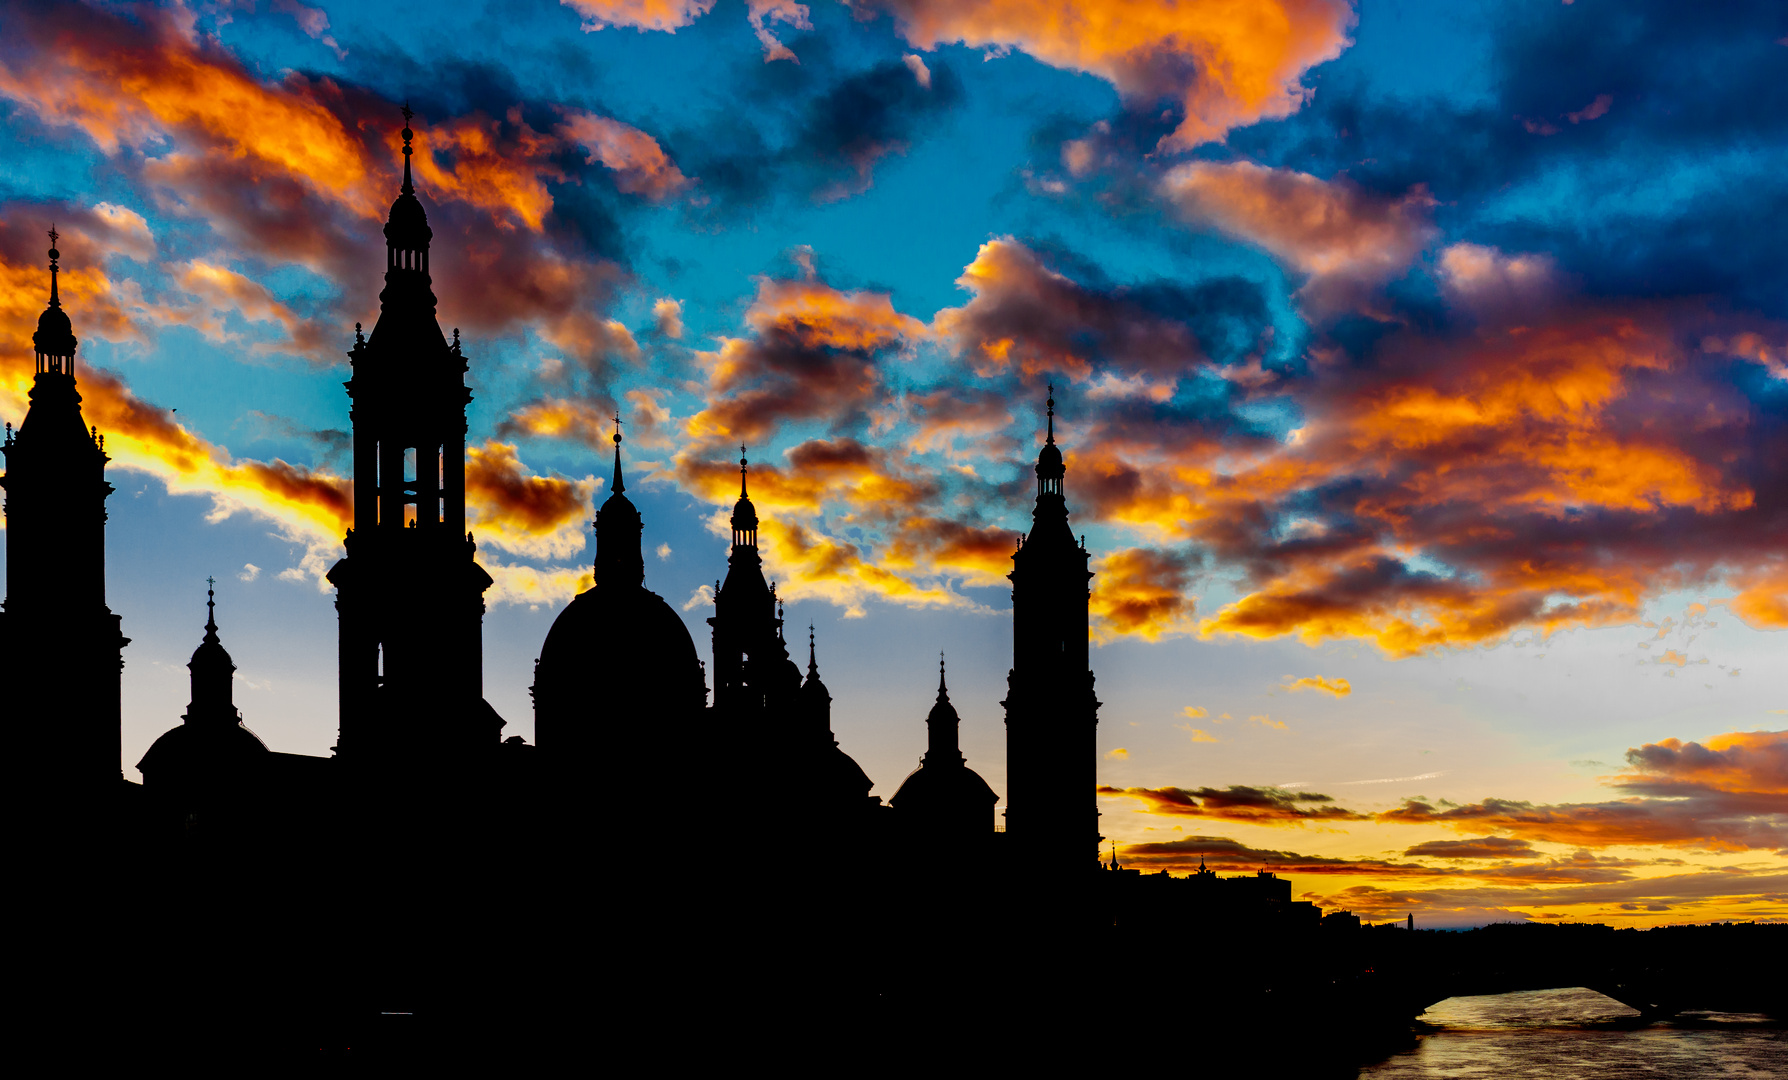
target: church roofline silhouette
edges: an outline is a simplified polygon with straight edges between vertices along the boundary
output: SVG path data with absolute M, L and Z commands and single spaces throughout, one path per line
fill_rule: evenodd
M 504 722 L 482 697 L 482 595 L 491 585 L 466 526 L 465 466 L 470 359 L 455 328 L 449 341 L 437 320 L 430 268 L 433 233 L 412 176 L 412 111 L 404 107 L 402 183 L 385 225 L 386 259 L 379 318 L 368 335 L 356 324 L 347 383 L 352 431 L 353 523 L 343 540 L 347 554 L 329 570 L 339 621 L 339 730 L 333 756 L 364 787 L 413 785 L 429 770 L 478 768 L 481 759 L 513 753 L 520 739 L 502 740 Z M 532 686 L 540 769 L 567 773 L 603 756 L 644 751 L 619 717 L 655 716 L 658 727 L 702 730 L 728 760 L 755 763 L 809 789 L 815 811 L 848 818 L 885 809 L 932 837 L 993 835 L 995 794 L 961 757 L 942 667 L 927 754 L 885 807 L 831 732 L 832 696 L 820 678 L 812 627 L 805 677 L 789 655 L 777 587 L 764 578 L 746 448 L 740 447 L 740 492 L 731 516 L 731 550 L 710 618 L 713 681 L 679 615 L 645 584 L 641 514 L 625 493 L 620 416 L 616 415 L 611 492 L 595 517 L 594 584 L 561 610 L 541 647 Z M 1091 800 L 1096 710 L 1087 651 L 1087 553 L 1067 528 L 1063 457 L 1055 440 L 1052 392 L 1031 528 L 1013 554 L 1014 658 L 1006 701 L 1010 783 L 1005 832 L 1029 860 L 1065 871 L 1097 865 L 1096 808 L 1090 860 L 1075 837 Z M 118 774 L 104 750 L 117 745 L 122 637 L 104 601 L 103 571 L 49 595 L 43 575 L 27 572 L 39 547 L 84 550 L 103 567 L 104 438 L 83 428 L 75 382 L 76 337 L 58 291 L 59 252 L 51 248 L 49 301 L 34 336 L 37 374 L 26 419 L 6 441 L 9 569 L 5 622 L 10 628 L 68 622 L 93 678 L 70 676 L 91 692 L 78 710 L 80 741 L 90 756 L 80 780 L 90 787 Z M 231 701 L 232 663 L 218 636 L 212 592 L 204 637 L 192 660 L 193 702 L 183 723 L 158 740 L 138 765 L 161 800 L 192 801 L 180 787 L 215 788 L 201 773 L 247 769 L 267 747 L 244 726 Z M 628 674 L 590 693 L 598 669 Z
M 73 320 L 60 303 L 58 233 L 50 229 L 48 302 L 32 338 L 36 368 L 25 420 L 5 433 L 6 601 L 0 612 L 0 654 L 23 664 L 55 706 L 14 726 L 13 796 L 27 898 L 20 985 L 50 1005 L 47 1046 L 100 1036 L 146 1060 L 248 1046 L 415 1061 L 420 1048 L 463 1068 L 469 1046 L 590 1052 L 598 1016 L 636 1043 L 785 1055 L 792 1041 L 839 1072 L 892 1033 L 912 1037 L 916 1057 L 973 1037 L 1052 1061 L 1097 1012 L 1089 991 L 1112 984 L 1113 943 L 1142 947 L 1217 923 L 1228 933 L 1199 947 L 1235 985 L 1202 1004 L 1246 1025 L 1317 989 L 1325 1032 L 1406 1019 L 1454 982 L 1385 982 L 1419 934 L 1359 935 L 1357 916 L 1322 913 L 1267 870 L 1241 877 L 1148 875 L 1099 859 L 1095 736 L 1099 707 L 1089 653 L 1090 554 L 1071 530 L 1051 386 L 1031 524 L 1011 556 L 1013 656 L 1005 697 L 1008 788 L 1003 832 L 993 820 L 999 797 L 963 757 L 943 656 L 923 757 L 885 807 L 836 737 L 812 624 L 805 675 L 789 653 L 782 602 L 765 574 L 744 446 L 725 577 L 713 596 L 710 671 L 680 615 L 646 585 L 641 511 L 625 494 L 622 417 L 615 417 L 611 491 L 595 517 L 594 583 L 561 610 L 541 646 L 531 688 L 538 745 L 511 736 L 482 694 L 483 595 L 491 585 L 465 521 L 469 353 L 438 324 L 430 267 L 433 233 L 410 171 L 414 135 L 405 106 L 403 184 L 388 216 L 381 314 L 369 337 L 356 325 L 350 361 L 354 520 L 330 579 L 339 620 L 339 732 L 331 758 L 275 752 L 243 723 L 211 585 L 183 717 L 142 755 L 140 786 L 119 769 L 124 634 L 105 596 L 106 445 L 81 414 Z M 1741 974 L 1725 970 L 1678 994 L 1669 977 L 1614 992 L 1661 1016 L 1694 1000 L 1744 1010 L 1778 990 L 1773 981 L 1721 997 Z M 664 745 L 680 747 L 678 776 L 661 774 Z
M 1064 897 L 1099 879 L 1094 739 L 1098 705 L 1088 660 L 1088 554 L 1070 533 L 1051 394 L 1032 525 L 1013 551 L 1013 657 L 1005 701 L 1010 789 L 1003 829 L 994 819 L 999 797 L 963 757 L 942 657 L 926 753 L 886 805 L 837 738 L 812 626 L 805 672 L 790 654 L 783 603 L 766 577 L 745 446 L 724 577 L 714 593 L 707 664 L 678 611 L 647 587 L 643 519 L 627 493 L 621 416 L 615 417 L 611 488 L 594 519 L 593 583 L 560 610 L 539 649 L 531 688 L 537 744 L 503 736 L 504 721 L 483 697 L 483 595 L 492 584 L 467 525 L 465 475 L 471 351 L 441 330 L 431 274 L 433 232 L 410 168 L 414 137 L 405 108 L 403 183 L 388 215 L 380 315 L 369 333 L 356 324 L 346 387 L 352 432 L 353 514 L 342 557 L 328 572 L 338 617 L 339 732 L 329 758 L 283 753 L 264 744 L 238 710 L 214 580 L 190 668 L 190 706 L 138 762 L 142 785 L 123 780 L 119 758 L 124 635 L 105 601 L 104 435 L 84 424 L 76 382 L 74 325 L 58 296 L 59 251 L 50 250 L 50 297 L 34 339 L 37 371 L 26 418 L 5 440 L 8 581 L 0 647 L 51 636 L 61 645 L 37 660 L 63 695 L 58 721 L 20 734 L 37 768 L 23 781 L 23 798 L 55 813 L 45 834 L 76 850 L 81 836 L 109 835 L 181 932 L 146 944 L 169 970 L 232 964 L 237 941 L 272 911 L 327 943 L 327 971 L 294 954 L 272 993 L 352 1003 L 357 984 L 425 999 L 469 970 L 546 979 L 544 961 L 510 954 L 491 915 L 520 899 L 538 933 L 569 943 L 586 919 L 582 878 L 598 840 L 648 834 L 694 845 L 691 860 L 735 886 L 719 911 L 666 875 L 644 878 L 638 918 L 687 936 L 705 968 L 728 980 L 779 966 L 849 983 L 849 956 L 896 921 L 936 946 L 973 928 L 961 910 L 996 903 L 993 875 L 1019 871 Z M 783 838 L 798 835 L 806 851 L 794 865 L 770 854 Z M 680 776 L 658 776 L 665 744 L 679 746 Z M 255 903 L 221 908 L 204 897 L 247 890 Z M 481 990 L 438 1012 L 498 1006 Z M 53 561 L 83 572 L 42 574 Z

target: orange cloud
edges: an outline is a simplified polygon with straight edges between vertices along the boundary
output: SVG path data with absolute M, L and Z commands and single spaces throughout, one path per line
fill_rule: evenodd
M 759 279 L 757 297 L 744 315 L 752 337 L 723 339 L 720 350 L 696 355 L 705 366 L 711 388 L 706 407 L 687 421 L 687 433 L 699 439 L 762 442 L 788 420 L 825 419 L 836 427 L 866 413 L 882 390 L 879 357 L 928 336 L 926 324 L 895 311 L 887 294 L 864 291 L 843 292 L 811 277 L 795 280 Z
M 1498 249 L 1470 243 L 1453 243 L 1441 252 L 1438 268 L 1442 282 L 1455 301 L 1478 311 L 1521 304 L 1531 309 L 1543 306 L 1560 287 L 1557 268 L 1550 255 L 1536 254 L 1507 255 Z
M 490 440 L 483 445 L 466 447 L 466 492 L 469 523 L 484 542 L 515 553 L 540 558 L 566 558 L 584 549 L 586 538 L 586 527 L 597 482 L 592 476 L 579 481 L 557 476 L 539 476 L 525 473 L 514 445 Z
M 143 300 L 135 282 L 128 282 L 118 290 L 145 323 L 188 325 L 213 342 L 238 342 L 241 336 L 228 330 L 227 315 L 234 311 L 246 323 L 276 323 L 286 332 L 282 339 L 253 345 L 254 352 L 290 351 L 332 364 L 340 357 L 339 341 L 334 339 L 332 330 L 296 313 L 263 284 L 232 269 L 204 259 L 194 259 L 184 263 L 165 266 L 174 287 L 198 299 L 194 302 L 175 300 L 165 294 L 156 304 Z
M 558 130 L 567 138 L 588 150 L 587 162 L 598 161 L 616 173 L 616 187 L 623 192 L 642 195 L 654 201 L 662 202 L 686 190 L 692 183 L 668 157 L 655 139 L 638 129 L 613 119 L 579 111 L 567 111 L 565 121 Z
M 540 437 L 572 439 L 594 449 L 608 449 L 614 430 L 612 410 L 583 401 L 561 398 L 544 398 L 516 407 L 499 426 L 499 435 L 525 434 Z
M 1190 562 L 1184 555 L 1147 548 L 1132 548 L 1105 555 L 1096 561 L 1090 605 L 1093 621 L 1092 635 L 1095 641 L 1107 641 L 1117 636 L 1135 634 L 1152 641 L 1164 636 L 1192 632 L 1195 598 L 1186 595 L 1191 572 Z
M 1626 759 L 1634 772 L 1614 779 L 1619 786 L 1661 792 L 1672 786 L 1694 785 L 1718 791 L 1788 795 L 1788 731 L 1731 732 L 1708 739 L 1705 744 L 1668 739 L 1627 751 Z
M 1374 640 L 1393 656 L 1494 639 L 1513 629 L 1600 625 L 1633 617 L 1644 597 L 1705 572 L 1721 557 L 1708 553 L 1699 572 L 1683 562 L 1679 545 L 1654 545 L 1642 520 L 1668 518 L 1676 528 L 1738 517 L 1756 502 L 1747 469 L 1731 469 L 1723 439 L 1748 423 L 1745 405 L 1700 382 L 1667 320 L 1589 310 L 1561 310 L 1539 324 L 1484 331 L 1467 340 L 1391 339 L 1377 369 L 1364 376 L 1344 366 L 1299 392 L 1307 420 L 1291 438 L 1261 442 L 1140 440 L 1124 428 L 1094 426 L 1092 460 L 1074 462 L 1070 481 L 1099 518 L 1202 545 L 1220 560 L 1246 568 L 1256 587 L 1200 624 L 1202 632 Z M 1734 608 L 1758 621 L 1775 617 L 1780 589 L 1762 540 L 1727 532 L 1713 549 L 1744 551 L 1734 559 L 1747 586 Z M 1600 529 L 1598 544 L 1626 544 L 1627 559 L 1589 559 L 1564 522 Z M 1697 400 L 1694 437 L 1681 438 L 1654 417 Z M 1411 570 L 1415 552 L 1464 573 L 1440 574 Z M 1292 513 L 1288 504 L 1313 497 L 1322 510 Z M 1548 537 L 1545 552 L 1535 552 L 1533 537 Z M 1319 493 L 1347 490 L 1345 500 Z
M 128 174 L 145 182 L 172 213 L 204 223 L 220 237 L 259 260 L 298 262 L 337 284 L 341 297 L 330 303 L 342 326 L 369 313 L 361 305 L 377 292 L 378 227 L 397 188 L 401 163 L 395 106 L 354 85 L 296 75 L 263 81 L 216 41 L 194 35 L 178 13 L 151 7 L 120 14 L 110 9 L 72 5 L 23 11 L 7 25 L 13 49 L 0 63 L 0 96 L 17 102 L 19 115 L 84 132 Z M 658 199 L 686 180 L 649 136 L 617 121 L 559 108 L 566 121 L 544 132 L 529 126 L 520 103 L 499 116 L 418 117 L 415 168 L 436 235 L 435 286 L 445 310 L 470 331 L 536 329 L 548 342 L 598 372 L 613 358 L 636 359 L 639 351 L 625 327 L 601 315 L 627 271 L 551 226 L 552 183 L 588 182 L 597 170 L 578 170 L 578 152 L 602 163 L 618 188 Z M 334 351 L 314 327 L 298 324 L 288 333 L 295 349 L 315 357 Z M 179 302 L 163 301 L 169 319 L 200 323 L 204 315 L 181 315 Z M 119 237 L 133 224 L 117 209 L 109 228 Z M 59 70 L 56 80 L 36 77 L 50 65 Z M 154 244 L 144 227 L 134 243 Z
M 363 145 L 330 107 L 337 88 L 327 81 L 314 84 L 294 74 L 283 85 L 266 86 L 231 57 L 186 35 L 176 13 L 147 7 L 136 12 L 141 27 L 91 12 L 19 11 L 8 30 L 37 44 L 39 54 L 56 57 L 56 79 L 0 63 L 0 95 L 19 103 L 49 125 L 78 127 L 110 156 L 124 146 L 143 148 L 177 134 L 231 157 L 250 159 L 282 175 L 306 178 L 315 190 L 364 217 L 382 216 L 381 185 L 369 174 Z
M 1302 677 L 1286 682 L 1281 688 L 1290 692 L 1296 692 L 1304 690 L 1314 690 L 1330 694 L 1338 698 L 1348 696 L 1351 692 L 1351 685 L 1346 678 L 1331 678 L 1320 676 L 1312 677 Z
M 562 4 L 579 12 L 585 19 L 582 27 L 587 33 L 611 27 L 629 27 L 644 31 L 648 30 L 670 32 L 693 23 L 713 7 L 714 0 L 561 0 Z
M 1430 841 L 1412 846 L 1404 852 L 1405 856 L 1450 859 L 1527 859 L 1540 857 L 1541 853 L 1535 850 L 1528 841 L 1502 837 L 1480 837 L 1454 841 Z
M 1153 313 L 1139 301 L 1116 293 L 1101 293 L 1086 288 L 1046 264 L 1039 254 L 1009 236 L 983 243 L 956 283 L 975 295 L 966 306 L 938 311 L 932 325 L 956 355 L 966 355 L 975 373 L 983 377 L 1001 375 L 1015 368 L 1027 378 L 1050 372 L 1061 372 L 1078 381 L 1092 377 L 1093 351 L 1106 353 L 1125 367 L 1180 375 L 1202 358 L 1202 349 L 1187 324 Z
M 787 453 L 787 466 L 754 461 L 750 474 L 750 493 L 761 519 L 760 538 L 768 570 L 787 583 L 783 596 L 823 598 L 845 607 L 852 617 L 864 614 L 863 601 L 875 597 L 910 606 L 976 607 L 949 583 L 998 584 L 1010 570 L 1015 533 L 928 514 L 939 493 L 936 481 L 888 451 L 867 447 L 853 439 L 817 440 L 802 442 Z M 683 454 L 674 459 L 675 476 L 684 488 L 719 507 L 730 507 L 739 495 L 738 466 Z M 824 518 L 835 513 L 841 523 L 871 527 L 886 538 L 875 548 L 831 535 Z M 725 532 L 725 509 L 714 520 L 716 532 Z
M 916 451 L 938 450 L 955 457 L 957 440 L 970 440 L 974 450 L 990 449 L 990 440 L 1008 427 L 1013 419 L 1008 399 L 996 393 L 953 388 L 924 394 L 910 395 L 905 399 L 900 416 L 886 418 L 889 424 L 900 418 L 907 421 L 915 428 L 908 444 Z
M 1342 179 L 1329 181 L 1289 169 L 1264 167 L 1240 161 L 1231 163 L 1191 162 L 1173 168 L 1162 178 L 1162 192 L 1184 216 L 1260 246 L 1296 270 L 1315 279 L 1312 288 L 1341 281 L 1367 285 L 1380 285 L 1404 272 L 1436 234 L 1426 215 L 1434 200 L 1420 189 L 1395 200 L 1370 194 Z
M 765 51 L 765 61 L 788 60 L 798 62 L 796 56 L 773 35 L 767 24 L 773 22 L 783 23 L 793 29 L 812 30 L 808 6 L 789 0 L 748 0 L 748 20 Z
M 845 617 L 862 617 L 865 613 L 864 602 L 872 597 L 908 606 L 974 608 L 973 602 L 949 589 L 884 569 L 863 555 L 862 549 L 855 543 L 817 533 L 800 524 L 763 518 L 759 538 L 764 550 L 766 571 L 782 583 L 780 594 L 788 600 L 821 599 L 845 609 Z
M 1341 54 L 1355 15 L 1346 0 L 1263 0 L 1245 5 L 1213 0 L 1162 3 L 1157 0 L 852 0 L 858 11 L 878 9 L 893 13 L 902 37 L 923 50 L 955 42 L 990 50 L 1016 48 L 1055 67 L 1095 74 L 1111 82 L 1127 100 L 1146 110 L 1161 99 L 1173 99 L 1184 113 L 1175 131 L 1162 140 L 1163 148 L 1182 149 L 1222 138 L 1233 128 L 1293 113 L 1309 96 L 1299 80 L 1309 68 Z
M 1474 804 L 1434 806 L 1420 800 L 1408 800 L 1399 808 L 1375 815 L 1376 820 L 1393 823 L 1445 825 L 1465 832 L 1490 830 L 1520 840 L 1563 843 L 1592 848 L 1619 845 L 1662 845 L 1721 851 L 1788 847 L 1788 732 L 1727 733 L 1702 744 L 1669 739 L 1627 751 L 1628 771 L 1604 780 L 1627 797 L 1608 802 L 1543 805 L 1490 798 Z
M 1100 796 L 1133 798 L 1142 802 L 1147 813 L 1173 817 L 1211 818 L 1255 825 L 1299 825 L 1325 822 L 1370 820 L 1370 816 L 1353 812 L 1332 804 L 1332 797 L 1318 793 L 1231 785 L 1227 789 L 1139 788 L 1120 788 L 1101 786 L 1096 790 Z

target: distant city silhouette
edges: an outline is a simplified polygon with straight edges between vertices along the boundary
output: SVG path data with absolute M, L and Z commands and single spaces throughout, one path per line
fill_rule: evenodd
M 429 268 L 432 231 L 411 179 L 412 130 L 404 127 L 404 182 L 386 223 L 387 264 L 379 321 L 349 349 L 354 524 L 330 573 L 339 621 L 339 733 L 331 758 L 278 753 L 244 726 L 212 590 L 184 717 L 141 757 L 141 786 L 121 778 L 121 672 L 127 639 L 105 600 L 105 438 L 81 416 L 73 325 L 58 296 L 59 252 L 52 246 L 28 415 L 5 440 L 7 591 L 0 645 L 14 664 L 15 822 L 30 823 L 23 864 L 40 908 L 24 961 L 48 990 L 41 1012 L 63 1034 L 103 1028 L 140 1056 L 216 1053 L 465 1058 L 465 1054 L 583 1053 L 586 1066 L 638 1031 L 698 1056 L 811 1055 L 844 1072 L 872 1060 L 826 1058 L 841 1046 L 891 1062 L 967 1041 L 1042 1063 L 1087 1050 L 1101 993 L 1147 990 L 1164 965 L 1221 981 L 1135 1007 L 1137 1022 L 1191 1024 L 1209 1036 L 1294 1005 L 1319 1057 L 1349 1033 L 1395 1029 L 1440 996 L 1487 986 L 1590 985 L 1657 1017 L 1696 1007 L 1779 1007 L 1779 992 L 1728 974 L 1695 939 L 1636 971 L 1613 936 L 1561 954 L 1562 927 L 1537 928 L 1483 950 L 1422 932 L 1368 933 L 1350 913 L 1324 914 L 1274 875 L 1144 875 L 1100 859 L 1095 738 L 1099 707 L 1089 655 L 1089 551 L 1072 533 L 1051 387 L 1031 527 L 1014 547 L 1005 804 L 963 756 L 942 656 L 926 754 L 885 805 L 836 737 L 812 626 L 805 675 L 789 652 L 782 601 L 765 577 L 744 446 L 725 577 L 714 592 L 709 672 L 680 614 L 645 585 L 642 515 L 625 493 L 622 418 L 617 416 L 611 491 L 595 519 L 594 585 L 563 608 L 540 648 L 532 688 L 537 746 L 511 735 L 483 694 L 484 572 L 466 522 L 467 350 L 439 327 Z

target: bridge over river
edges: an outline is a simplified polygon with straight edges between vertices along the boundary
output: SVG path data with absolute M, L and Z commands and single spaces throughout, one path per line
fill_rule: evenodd
M 1449 997 L 1572 987 L 1590 988 L 1639 1012 L 1644 1020 L 1668 1019 L 1685 1012 L 1712 1011 L 1788 1015 L 1788 925 L 1722 924 L 1632 930 L 1585 924 L 1503 924 L 1457 933 L 1372 929 L 1361 930 L 1364 949 L 1354 954 L 1383 979 L 1381 986 L 1413 1014 Z

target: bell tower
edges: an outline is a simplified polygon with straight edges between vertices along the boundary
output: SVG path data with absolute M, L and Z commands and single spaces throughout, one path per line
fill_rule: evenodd
M 780 639 L 780 622 L 775 594 L 764 578 L 758 542 L 759 519 L 748 494 L 748 461 L 741 446 L 741 493 L 731 516 L 731 548 L 726 579 L 715 595 L 716 614 L 711 619 L 715 685 L 713 706 L 741 723 L 758 723 L 767 708 L 780 704 L 781 691 L 788 689 L 775 677 L 782 674 L 778 661 L 787 662 L 787 652 Z M 799 685 L 799 671 L 795 671 L 794 684 Z
M 120 783 L 121 649 L 128 643 L 105 599 L 105 502 L 113 488 L 105 479 L 104 438 L 84 423 L 75 376 L 77 341 L 59 296 L 59 234 L 51 228 L 49 301 L 33 337 L 36 370 L 28 411 L 16 435 L 8 423 L 3 450 L 7 553 L 6 600 L 0 620 L 0 650 L 53 710 L 44 723 L 23 724 L 15 734 L 37 745 L 21 752 L 14 780 L 35 789 L 33 816 L 46 821 L 76 821 L 100 810 Z
M 465 483 L 466 409 L 472 398 L 457 329 L 450 345 L 438 324 L 429 268 L 431 229 L 411 181 L 411 111 L 404 107 L 404 179 L 385 226 L 387 265 L 379 319 L 369 338 L 356 325 L 352 377 L 345 385 L 352 401 L 353 523 L 345 539 L 347 555 L 328 572 L 338 594 L 341 735 L 336 750 L 345 760 L 416 759 L 495 750 L 503 723 L 482 699 L 482 597 L 493 581 L 475 561 L 473 536 L 466 530 Z
M 1093 870 L 1098 864 L 1098 830 L 1095 798 L 1097 701 L 1089 653 L 1089 554 L 1070 532 L 1064 489 L 1065 463 L 1053 435 L 1053 386 L 1047 404 L 1048 436 L 1035 467 L 1037 489 L 1032 528 L 1016 550 L 1012 574 L 1014 656 L 1005 706 L 1008 735 L 1008 788 L 1007 831 L 1034 871 L 1052 875 L 1072 874 L 1077 866 Z M 1093 843 L 1093 860 L 1087 862 L 1083 845 Z

